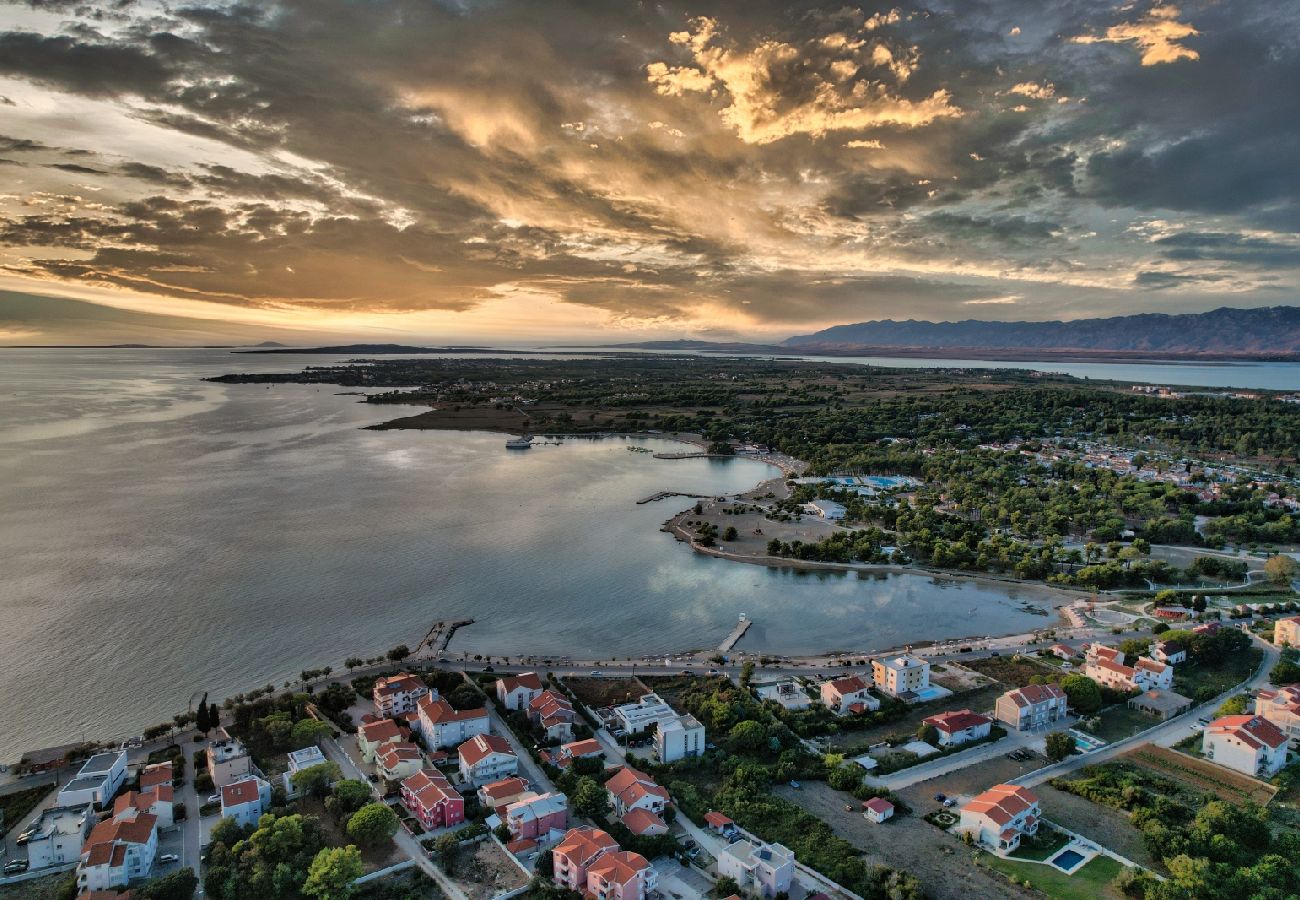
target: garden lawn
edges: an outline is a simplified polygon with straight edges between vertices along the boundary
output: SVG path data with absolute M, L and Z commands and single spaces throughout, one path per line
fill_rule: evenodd
M 1028 880 L 1035 889 L 1056 900 L 1095 900 L 1100 897 L 1115 898 L 1122 896 L 1111 884 L 1124 868 L 1119 862 L 1105 856 L 1097 856 L 1070 876 L 1053 867 L 1041 864 L 1002 859 L 990 854 L 981 854 L 980 862 L 1023 883 Z
M 1120 704 L 1106 708 L 1100 713 L 1098 726 L 1093 730 L 1087 732 L 1109 742 L 1114 742 L 1129 737 L 1134 734 L 1160 724 L 1160 722 L 1139 711 L 1128 708 L 1126 704 Z

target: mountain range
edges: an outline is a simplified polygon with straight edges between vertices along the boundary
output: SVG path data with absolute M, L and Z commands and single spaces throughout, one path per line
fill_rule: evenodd
M 1222 308 L 1195 314 L 1146 314 L 1065 321 L 992 321 L 972 319 L 952 322 L 878 320 L 833 326 L 811 334 L 793 336 L 777 344 L 716 343 L 692 340 L 647 342 L 619 345 L 651 350 L 696 350 L 720 352 L 791 352 L 833 355 L 930 355 L 1011 358 L 1018 359 L 1070 356 L 1105 358 L 1238 358 L 1277 359 L 1300 358 L 1300 305 L 1246 309 Z

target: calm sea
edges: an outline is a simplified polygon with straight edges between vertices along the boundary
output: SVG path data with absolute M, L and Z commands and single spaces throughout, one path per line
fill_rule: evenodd
M 1023 611 L 1014 591 L 918 576 L 866 577 L 771 570 L 693 555 L 657 528 L 683 501 L 636 505 L 635 500 L 662 489 L 719 494 L 749 488 L 775 471 L 752 460 L 656 460 L 620 439 L 576 440 L 509 454 L 495 434 L 360 430 L 400 411 L 366 405 L 325 387 L 214 385 L 200 378 L 229 371 L 282 371 L 333 359 L 239 355 L 219 350 L 1 350 L 0 372 L 0 761 L 24 751 L 86 736 L 122 737 L 184 709 L 192 694 L 204 690 L 219 698 L 355 654 L 372 655 L 402 641 L 414 645 L 434 620 L 473 617 L 479 622 L 458 634 L 452 648 L 511 655 L 524 650 L 579 656 L 629 656 L 716 645 L 744 611 L 757 623 L 742 646 L 795 652 L 884 648 L 912 640 L 1013 631 L 1045 622 Z M 666 441 L 643 440 L 652 450 L 679 447 Z

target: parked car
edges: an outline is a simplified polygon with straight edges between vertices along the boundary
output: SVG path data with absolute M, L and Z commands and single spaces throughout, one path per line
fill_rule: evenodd
M 214 794 L 207 797 L 206 803 L 220 803 L 222 798 L 220 793 Z
M 797 780 L 792 780 L 788 783 L 790 787 L 797 790 L 801 789 L 801 785 Z
M 164 854 L 159 857 L 159 861 L 165 864 L 178 862 L 180 857 L 176 854 Z
M 599 676 L 603 673 L 599 670 L 591 670 L 589 673 L 590 676 Z
M 3 870 L 4 874 L 9 875 L 23 872 L 28 869 L 29 863 L 26 859 L 12 861 L 6 864 Z
M 937 802 L 943 803 L 947 798 L 944 793 L 936 793 L 933 799 Z
M 688 839 L 683 842 L 683 846 L 688 850 L 693 848 L 697 846 L 697 842 L 693 839 Z
M 30 829 L 18 835 L 16 839 L 16 844 L 21 846 L 27 844 L 36 833 L 36 829 Z
M 949 798 L 942 803 L 945 808 L 951 808 L 956 806 L 957 801 L 953 798 Z

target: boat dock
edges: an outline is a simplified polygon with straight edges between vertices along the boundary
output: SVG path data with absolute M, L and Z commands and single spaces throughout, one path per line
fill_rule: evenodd
M 636 501 L 637 505 L 642 505 L 673 497 L 684 497 L 694 499 L 711 499 L 712 495 L 707 495 L 669 491 L 661 491 Z
M 725 653 L 731 651 L 741 638 L 745 635 L 752 623 L 745 614 L 742 613 L 737 624 L 727 637 L 718 647 L 718 652 Z

